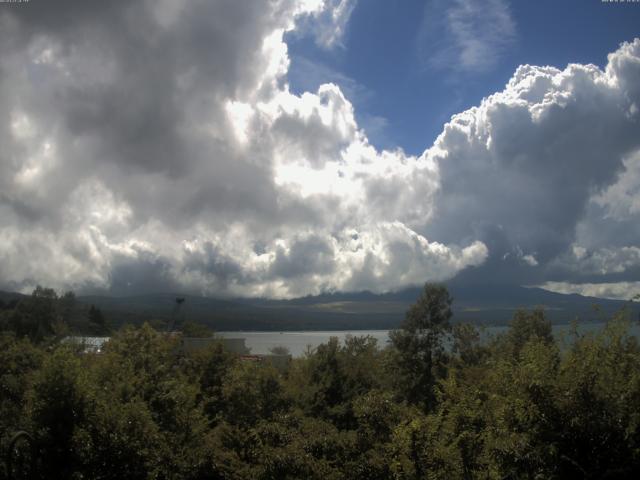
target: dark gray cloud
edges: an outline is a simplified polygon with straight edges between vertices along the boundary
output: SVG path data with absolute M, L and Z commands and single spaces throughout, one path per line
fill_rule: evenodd
M 290 279 L 307 275 L 324 275 L 332 273 L 335 267 L 334 253 L 330 245 L 322 239 L 317 237 L 311 237 L 309 238 L 301 239 L 292 244 L 287 252 L 284 248 L 277 248 L 275 259 L 270 268 L 270 274 L 276 277 L 280 277 L 286 279 Z
M 181 291 L 181 285 L 177 283 L 172 275 L 170 262 L 166 259 L 161 258 L 147 252 L 141 252 L 134 260 L 127 258 L 116 260 L 110 272 L 108 288 L 98 289 L 96 293 L 103 293 L 120 296 L 155 293 L 176 292 Z

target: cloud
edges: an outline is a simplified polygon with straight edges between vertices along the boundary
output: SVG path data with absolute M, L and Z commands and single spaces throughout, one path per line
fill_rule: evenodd
M 578 272 L 583 275 L 601 275 L 620 274 L 630 270 L 640 268 L 640 248 L 636 246 L 627 246 L 615 248 L 601 248 L 591 251 L 576 244 L 572 248 L 572 254 L 567 258 L 562 258 L 565 262 L 566 267 Z
M 632 281 L 640 276 L 640 259 L 638 252 L 640 233 L 640 212 L 636 207 L 640 198 L 640 152 L 636 151 L 622 159 L 623 166 L 613 183 L 592 195 L 587 205 L 585 214 L 576 226 L 575 242 L 567 252 L 552 262 L 555 277 L 564 277 L 574 282 L 598 282 L 605 276 L 617 281 Z
M 367 107 L 375 95 L 373 91 L 349 77 L 319 62 L 309 60 L 304 57 L 297 55 L 292 61 L 287 76 L 292 86 L 295 86 L 302 91 L 316 91 L 321 84 L 333 83 L 337 85 L 346 98 L 357 107 L 354 113 L 357 119 L 359 127 L 365 132 L 368 139 L 373 145 L 387 149 L 393 143 L 387 133 L 389 121 L 384 117 L 367 113 Z
M 594 283 L 574 284 L 562 282 L 547 282 L 540 287 L 547 290 L 558 293 L 567 294 L 577 294 L 585 296 L 618 300 L 622 300 L 626 301 L 634 299 L 640 292 L 640 282 L 626 282 L 604 283 L 592 284 Z
M 492 69 L 514 43 L 517 37 L 516 26 L 511 14 L 508 3 L 504 0 L 431 0 L 426 6 L 424 20 L 420 30 L 419 39 L 420 48 L 425 61 L 433 68 L 463 72 L 484 72 Z
M 0 286 L 28 290 L 38 283 L 64 288 L 125 294 L 162 290 L 180 290 L 217 295 L 258 295 L 284 297 L 344 289 L 387 291 L 430 279 L 443 280 L 469 265 L 481 264 L 487 253 L 483 244 L 472 240 L 464 244 L 431 242 L 412 227 L 430 216 L 438 174 L 432 162 L 395 151 L 381 151 L 371 146 L 356 120 L 352 105 L 338 86 L 328 83 L 311 92 L 294 95 L 286 84 L 289 65 L 285 33 L 308 26 L 309 17 L 321 20 L 330 13 L 334 36 L 326 38 L 327 45 L 338 41 L 355 2 L 296 2 L 284 0 L 253 5 L 229 0 L 217 2 L 65 2 L 55 5 L 32 2 L 19 9 L 4 9 L 0 16 L 0 98 L 2 151 L 0 165 Z
M 325 49 L 331 49 L 337 47 L 344 47 L 343 40 L 350 17 L 357 4 L 357 0 L 321 0 L 321 7 L 311 12 L 307 18 L 307 23 L 305 30 L 309 31 L 315 37 L 317 45 Z
M 288 297 L 340 290 L 386 291 L 461 275 L 476 275 L 479 279 L 523 284 L 628 282 L 638 272 L 637 167 L 640 149 L 640 39 L 623 45 L 609 56 L 607 67 L 572 64 L 563 69 L 521 65 L 504 89 L 452 118 L 436 141 L 417 158 L 399 149 L 376 149 L 369 141 L 343 88 L 326 82 L 314 90 L 294 94 L 288 87 L 287 32 L 308 27 L 309 18 L 325 10 L 324 2 L 260 2 L 197 2 L 30 2 L 19 9 L 3 9 L 0 18 L 0 143 L 0 287 L 27 290 L 39 283 L 61 288 L 118 293 L 178 290 L 215 295 Z
M 453 117 L 435 143 L 423 156 L 437 163 L 440 179 L 432 222 L 423 230 L 429 237 L 446 242 L 452 239 L 477 238 L 483 240 L 496 255 L 521 252 L 526 256 L 533 255 L 541 268 L 571 248 L 581 223 L 600 220 L 601 215 L 589 220 L 586 215 L 593 204 L 602 204 L 603 195 L 619 207 L 630 198 L 612 192 L 628 191 L 628 175 L 636 175 L 627 158 L 634 158 L 640 148 L 640 123 L 632 105 L 638 102 L 638 93 L 632 78 L 639 79 L 640 40 L 624 45 L 609 57 L 609 64 L 604 71 L 593 65 L 570 64 L 563 70 L 550 67 L 520 66 L 503 90 L 484 99 L 481 104 Z M 498 244 L 493 237 L 497 227 L 504 238 Z M 601 246 L 608 246 L 612 238 L 601 238 Z M 638 236 L 630 240 L 637 244 Z
M 604 210 L 604 217 L 620 221 L 628 220 L 640 217 L 640 152 L 636 152 L 623 160 L 624 169 L 619 175 L 617 181 L 609 186 L 604 190 L 598 193 L 592 200 L 594 204 L 600 207 Z

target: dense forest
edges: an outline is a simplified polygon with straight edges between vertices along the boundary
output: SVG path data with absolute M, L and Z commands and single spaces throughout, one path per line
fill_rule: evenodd
M 160 333 L 149 325 L 119 328 L 100 354 L 85 354 L 80 347 L 59 342 L 64 334 L 78 328 L 86 332 L 105 333 L 109 329 L 98 309 L 91 308 L 78 318 L 68 317 L 73 294 L 57 295 L 49 289 L 37 289 L 30 298 L 0 304 L 0 446 L 4 458 L 14 431 L 26 430 L 34 442 L 26 474 L 43 479 L 432 479 L 636 478 L 640 471 L 640 345 L 628 330 L 631 322 L 624 310 L 613 316 L 601 332 L 554 338 L 543 310 L 516 312 L 506 334 L 483 340 L 474 325 L 452 323 L 452 300 L 445 287 L 428 283 L 399 328 L 392 332 L 390 345 L 378 345 L 371 337 L 350 337 L 343 345 L 334 338 L 301 358 L 293 359 L 285 372 L 226 352 L 220 342 L 203 351 L 188 354 L 178 348 L 178 337 Z M 0 467 L 0 478 L 8 478 L 7 470 Z

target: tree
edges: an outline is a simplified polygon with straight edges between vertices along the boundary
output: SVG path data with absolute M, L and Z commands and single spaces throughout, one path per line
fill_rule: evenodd
M 404 320 L 399 329 L 390 332 L 390 338 L 395 354 L 392 361 L 392 367 L 396 372 L 397 386 L 408 402 L 421 406 L 427 411 L 433 408 L 435 401 L 435 394 L 434 389 L 437 379 L 443 376 L 444 371 L 445 355 L 443 344 L 444 337 L 450 332 L 451 328 L 449 321 L 452 316 L 451 306 L 452 300 L 445 285 L 426 283 L 422 293 L 415 304 L 409 309 Z
M 191 320 L 184 321 L 182 328 L 182 332 L 184 337 L 202 338 L 208 338 L 213 337 L 214 333 L 209 327 L 205 325 Z
M 383 378 L 380 374 L 380 353 L 375 339 L 370 336 L 347 336 L 342 347 L 337 337 L 331 337 L 328 343 L 321 345 L 301 363 L 295 363 L 289 376 L 289 383 L 293 391 L 293 395 L 308 414 L 330 421 L 340 429 L 353 428 L 358 424 L 353 411 L 353 402 L 360 396 L 374 389 L 380 389 Z
M 41 369 L 35 373 L 33 387 L 28 397 L 27 408 L 33 428 L 43 467 L 52 474 L 52 478 L 70 478 L 77 464 L 77 450 L 74 446 L 74 434 L 77 427 L 87 420 L 89 405 L 89 392 L 88 371 L 80 359 L 71 348 L 62 347 L 55 350 L 50 356 L 46 357 Z
M 226 350 L 221 342 L 216 342 L 204 352 L 195 352 L 189 356 L 190 362 L 184 365 L 193 365 L 193 371 L 190 375 L 199 386 L 202 397 L 203 409 L 209 420 L 212 425 L 216 423 L 221 415 L 225 404 L 225 400 L 223 392 L 223 387 L 227 376 L 237 360 L 236 356 Z
M 0 427 L 6 430 L 24 428 L 26 427 L 20 423 L 25 421 L 21 416 L 26 393 L 28 389 L 33 372 L 39 369 L 42 363 L 44 352 L 39 349 L 26 339 L 18 340 L 13 335 L 0 334 Z
M 70 324 L 72 319 L 73 312 L 77 303 L 75 294 L 71 291 L 68 291 L 61 296 L 60 296 L 58 301 L 60 314 L 62 318 L 65 323 Z
M 287 409 L 290 402 L 284 389 L 279 373 L 271 366 L 255 362 L 246 361 L 236 363 L 227 374 L 222 390 L 225 407 L 225 420 L 230 424 L 245 427 L 252 427 L 260 420 L 270 420 L 278 413 Z
M 34 342 L 41 342 L 46 338 L 63 332 L 64 330 L 62 319 L 58 311 L 58 297 L 56 293 L 53 289 L 37 286 L 31 296 L 21 301 L 11 313 L 8 320 L 9 329 L 13 331 L 19 338 L 27 337 Z
M 288 347 L 280 345 L 277 345 L 270 348 L 269 349 L 270 354 L 275 355 L 289 355 L 290 351 Z
M 476 365 L 480 363 L 483 359 L 487 357 L 487 349 L 481 340 L 481 333 L 474 325 L 467 323 L 459 323 L 454 326 L 452 330 L 453 340 L 452 349 L 452 353 L 457 356 L 458 364 L 462 366 Z
M 204 478 L 196 475 L 206 458 L 205 452 L 208 421 L 202 409 L 201 392 L 191 364 L 186 364 L 177 347 L 177 339 L 160 334 L 146 324 L 137 329 L 127 328 L 117 332 L 99 356 L 80 356 L 91 386 L 86 419 L 73 433 L 73 450 L 77 457 L 76 471 L 79 478 L 114 479 L 118 478 L 145 479 L 185 479 Z
M 533 340 L 539 340 L 548 345 L 554 342 L 551 324 L 546 318 L 544 310 L 539 308 L 529 311 L 523 310 L 519 310 L 515 313 L 505 337 L 502 341 L 506 341 L 506 348 L 509 353 L 515 357 L 517 357 L 524 346 L 529 342 Z
M 107 324 L 107 322 L 101 310 L 93 305 L 91 305 L 89 309 L 88 314 L 89 330 L 91 334 L 100 335 L 104 335 L 108 334 L 110 330 Z

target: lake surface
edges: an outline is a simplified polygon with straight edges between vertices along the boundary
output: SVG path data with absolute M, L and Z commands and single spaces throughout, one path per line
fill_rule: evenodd
M 342 343 L 348 335 L 357 336 L 364 336 L 369 335 L 378 340 L 379 347 L 384 347 L 389 339 L 389 330 L 353 330 L 349 331 L 340 330 L 336 331 L 292 331 L 278 332 L 250 331 L 216 332 L 219 336 L 227 338 L 245 338 L 246 346 L 251 349 L 251 353 L 260 354 L 267 354 L 271 348 L 278 346 L 286 346 L 294 357 L 301 357 L 309 349 L 315 348 L 321 344 L 328 342 L 331 337 L 337 337 Z M 598 332 L 604 328 L 605 323 L 587 323 L 578 326 L 578 333 Z M 503 326 L 487 326 L 482 329 L 482 336 L 488 338 L 504 332 L 509 327 Z M 553 325 L 553 333 L 557 340 L 567 335 L 570 330 L 570 324 Z M 633 335 L 640 337 L 640 325 L 634 323 L 630 330 Z

